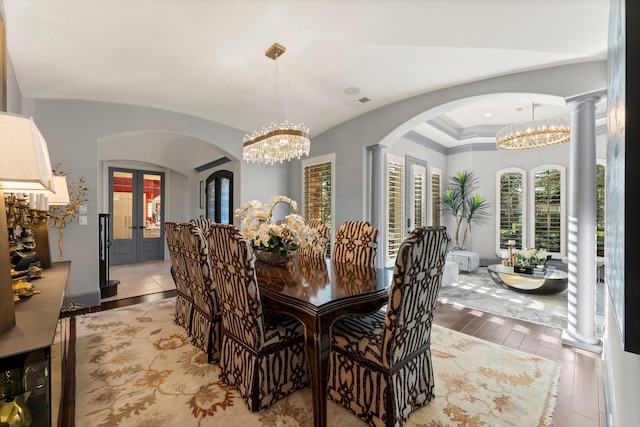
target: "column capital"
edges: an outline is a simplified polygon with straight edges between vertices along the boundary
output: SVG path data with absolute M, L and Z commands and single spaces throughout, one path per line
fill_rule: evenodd
M 384 145 L 380 144 L 376 144 L 376 145 L 367 146 L 366 148 L 372 152 L 383 153 L 387 150 L 388 147 Z
M 583 94 L 572 96 L 564 99 L 567 105 L 578 104 L 586 102 L 590 102 L 595 103 L 599 102 L 603 95 L 606 95 L 606 90 L 599 91 Z

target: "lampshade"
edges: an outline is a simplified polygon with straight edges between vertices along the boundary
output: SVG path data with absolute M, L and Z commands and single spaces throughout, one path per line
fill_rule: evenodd
M 32 118 L 4 113 L 0 113 L 0 186 L 4 192 L 45 193 L 55 192 L 55 187 L 47 144 Z
M 48 205 L 66 205 L 70 203 L 70 199 L 67 185 L 66 176 L 60 175 L 54 175 L 53 179 L 56 191 L 56 193 L 48 196 Z

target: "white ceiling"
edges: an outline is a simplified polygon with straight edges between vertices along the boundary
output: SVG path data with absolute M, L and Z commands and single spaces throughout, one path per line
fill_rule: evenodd
M 304 121 L 313 137 L 340 123 L 393 102 L 438 89 L 505 74 L 606 58 L 609 0 L 246 0 L 242 1 L 216 0 L 0 0 L 4 3 L 8 50 L 23 97 L 64 98 L 113 102 L 154 107 L 199 116 L 249 132 L 274 120 Z M 531 98 L 523 95 L 482 100 L 481 104 L 464 106 L 417 127 L 415 131 L 446 146 L 491 141 L 496 129 L 505 124 L 531 119 Z M 277 61 L 278 99 L 274 94 L 276 63 L 263 55 L 274 41 L 286 46 L 287 52 Z M 536 110 L 536 118 L 565 113 L 565 108 L 542 103 Z M 357 101 L 364 97 L 371 99 L 366 104 Z

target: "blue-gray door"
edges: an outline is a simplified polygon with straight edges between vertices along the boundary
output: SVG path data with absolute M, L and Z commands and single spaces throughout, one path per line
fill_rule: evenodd
M 162 260 L 164 256 L 164 226 L 163 228 L 164 173 L 148 171 L 117 168 L 109 168 L 110 194 L 111 234 L 110 263 L 114 265 L 141 262 L 153 260 Z

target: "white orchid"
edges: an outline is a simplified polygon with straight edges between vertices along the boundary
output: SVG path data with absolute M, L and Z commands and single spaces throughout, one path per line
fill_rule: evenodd
M 235 215 L 245 226 L 242 231 L 244 237 L 256 248 L 284 255 L 291 251 L 312 246 L 320 252 L 324 249 L 324 241 L 315 229 L 308 227 L 302 217 L 296 213 L 298 208 L 296 202 L 286 196 L 276 196 L 263 206 L 259 201 L 253 200 L 244 204 L 235 211 Z M 273 209 L 279 203 L 287 203 L 294 212 L 286 216 L 277 224 L 273 222 Z
M 531 266 L 542 265 L 546 264 L 547 258 L 547 253 L 545 249 L 526 248 L 515 255 L 520 264 Z

